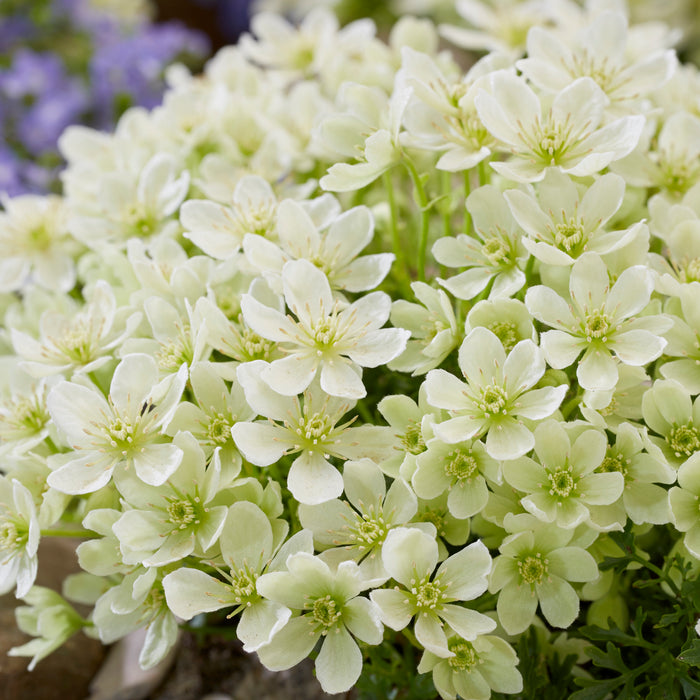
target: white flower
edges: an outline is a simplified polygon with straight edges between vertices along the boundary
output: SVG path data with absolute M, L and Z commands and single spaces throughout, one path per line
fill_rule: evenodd
M 660 87 L 671 77 L 677 62 L 674 50 L 656 49 L 644 54 L 642 58 L 636 61 L 626 52 L 628 21 L 621 11 L 604 11 L 594 16 L 588 25 L 579 30 L 575 36 L 559 37 L 555 32 L 539 27 L 532 27 L 527 38 L 527 57 L 518 61 L 515 66 L 539 89 L 557 93 L 579 77 L 591 77 L 611 100 L 610 110 L 617 115 L 640 113 L 641 99 Z
M 501 175 L 519 182 L 536 182 L 543 179 L 548 168 L 556 167 L 569 174 L 577 176 L 591 175 L 630 153 L 639 141 L 645 121 L 645 117 L 636 114 L 618 119 L 605 126 L 601 126 L 608 99 L 595 82 L 589 78 L 579 78 L 556 94 L 550 105 L 542 101 L 523 79 L 505 71 L 497 71 L 490 76 L 490 92 L 483 90 L 475 97 L 476 108 L 485 127 L 513 154 L 514 158 L 504 162 L 492 162 L 491 166 Z
M 139 312 L 130 313 L 128 307 L 121 307 L 118 314 L 116 299 L 109 284 L 102 280 L 97 282 L 88 301 L 82 309 L 69 315 L 58 313 L 54 310 L 48 310 L 42 314 L 39 324 L 40 340 L 36 340 L 26 333 L 11 328 L 11 336 L 15 351 L 22 359 L 21 368 L 30 375 L 36 377 L 69 372 L 76 373 L 90 373 L 109 362 L 113 353 L 135 330 L 143 315 Z
M 38 564 L 37 552 L 40 536 L 40 525 L 37 518 L 37 510 L 32 496 L 28 489 L 17 480 L 0 475 L 0 594 L 4 594 L 16 587 L 16 596 L 20 598 L 25 596 L 32 586 L 36 577 Z
M 653 288 L 653 279 L 648 269 L 640 265 L 625 269 L 611 287 L 608 271 L 602 259 L 596 253 L 585 253 L 572 266 L 569 287 L 572 303 L 568 303 L 549 287 L 541 285 L 530 288 L 524 298 L 528 309 L 535 318 L 555 329 L 542 333 L 541 344 L 548 362 L 555 370 L 570 366 L 583 351 L 584 355 L 577 366 L 576 375 L 582 387 L 589 390 L 611 390 L 618 381 L 618 367 L 612 353 L 624 364 L 643 366 L 660 356 L 667 341 L 660 336 L 671 324 L 671 320 L 659 315 L 636 316 L 648 305 Z
M 243 387 L 248 403 L 257 413 L 270 419 L 266 422 L 238 422 L 231 428 L 234 439 L 240 451 L 248 461 L 260 466 L 269 466 L 286 454 L 302 453 L 292 463 L 287 479 L 287 485 L 293 496 L 301 503 L 316 504 L 338 497 L 343 491 L 342 476 L 328 458 L 351 459 L 371 458 L 378 463 L 392 456 L 395 442 L 390 428 L 367 425 L 349 428 L 349 423 L 337 425 L 340 420 L 353 406 L 355 402 L 327 396 L 315 381 L 304 394 L 302 403 L 298 397 L 281 396 L 260 378 L 266 367 L 262 360 L 238 366 L 238 379 Z
M 539 420 L 551 415 L 561 403 L 568 387 L 564 385 L 533 389 L 545 372 L 544 353 L 530 340 L 520 341 L 507 356 L 500 340 L 487 328 L 475 327 L 460 346 L 459 365 L 467 383 L 447 372 L 439 369 L 429 371 L 425 383 L 429 404 L 448 410 L 455 417 L 434 426 L 435 433 L 444 443 L 453 444 L 486 434 L 486 452 L 496 460 L 514 459 L 527 453 L 536 444 L 532 432 L 522 419 Z
M 4 209 L 0 214 L 0 292 L 18 291 L 29 281 L 55 291 L 67 292 L 73 288 L 76 278 L 73 255 L 78 247 L 67 231 L 64 199 L 54 196 L 23 195 L 13 198 L 2 197 L 0 201 Z
M 171 418 L 184 388 L 188 370 L 184 364 L 178 372 L 159 382 L 157 365 L 150 356 L 139 354 L 126 356 L 115 369 L 107 399 L 95 388 L 72 382 L 61 382 L 53 388 L 47 400 L 49 411 L 56 426 L 64 433 L 73 452 L 51 456 L 49 466 L 54 470 L 48 477 L 49 485 L 64 493 L 75 494 L 90 493 L 107 484 L 116 468 L 133 468 L 140 479 L 150 485 L 162 485 L 177 468 L 183 456 L 182 450 L 175 445 L 158 440 L 161 432 Z
M 361 367 L 374 367 L 389 362 L 402 352 L 411 333 L 403 329 L 381 329 L 390 314 L 391 299 L 382 292 L 372 293 L 343 308 L 333 297 L 327 276 L 308 261 L 303 259 L 285 263 L 281 273 L 286 303 L 296 316 L 297 321 L 263 304 L 250 295 L 244 295 L 241 301 L 243 316 L 248 326 L 264 338 L 282 343 L 289 356 L 272 362 L 262 373 L 262 378 L 279 392 L 288 396 L 299 394 L 309 386 L 319 371 L 321 388 L 330 395 L 347 398 L 361 398 L 367 394 L 361 379 Z
M 294 259 L 307 259 L 325 273 L 332 288 L 354 292 L 366 291 L 374 288 L 383 281 L 389 271 L 394 258 L 393 254 L 385 253 L 356 257 L 371 241 L 374 234 L 374 224 L 371 212 L 366 206 L 355 207 L 333 218 L 327 230 L 321 232 L 304 205 L 293 200 L 285 200 L 279 204 L 276 233 L 279 239 L 278 245 L 260 236 L 248 234 L 243 239 L 244 252 L 251 265 L 259 270 L 276 290 L 282 287 L 280 275 L 285 262 Z

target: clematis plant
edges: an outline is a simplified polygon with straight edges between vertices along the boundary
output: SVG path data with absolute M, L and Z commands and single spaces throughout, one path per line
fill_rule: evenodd
M 293 3 L 298 24 L 280 14 L 290 3 L 267 0 L 241 44 L 221 50 L 197 77 L 174 65 L 162 106 L 125 112 L 112 134 L 75 126 L 63 133 L 63 195 L 4 198 L 0 226 L 0 590 L 24 599 L 17 625 L 35 638 L 10 652 L 37 662 L 80 630 L 108 644 L 143 629 L 138 659 L 144 669 L 158 665 L 178 642 L 178 627 L 220 630 L 275 672 L 310 658 L 323 691 L 372 698 L 448 699 L 700 697 L 700 578 L 700 319 L 699 70 L 673 50 L 683 28 L 684 57 L 693 53 L 691 22 L 672 14 L 691 0 L 679 0 L 658 17 L 658 2 L 615 3 L 499 0 L 394 0 L 381 6 L 397 20 L 385 28 L 364 17 L 346 23 L 319 3 Z M 51 594 L 34 584 L 45 537 L 75 537 L 80 571 Z

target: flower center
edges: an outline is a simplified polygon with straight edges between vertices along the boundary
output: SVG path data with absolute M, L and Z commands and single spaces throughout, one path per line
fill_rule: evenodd
M 460 638 L 452 638 L 448 643 L 448 649 L 455 655 L 447 659 L 449 665 L 457 671 L 465 671 L 469 672 L 478 662 L 478 656 L 472 644 Z
M 43 252 L 50 248 L 52 241 L 52 234 L 44 223 L 30 229 L 28 233 L 28 245 L 27 247 L 33 251 Z
M 481 253 L 494 265 L 498 265 L 508 258 L 509 249 L 500 238 L 493 237 L 485 240 L 482 246 Z
M 317 623 L 326 628 L 323 633 L 327 632 L 328 628 L 332 627 L 341 617 L 341 613 L 336 602 L 332 599 L 330 595 L 316 599 L 313 604 L 311 611 L 311 617 Z
M 315 446 L 324 443 L 328 438 L 332 429 L 332 425 L 327 416 L 323 413 L 315 413 L 310 416 L 306 415 L 306 409 L 296 430 L 297 434 L 306 441 L 308 446 Z
M 431 582 L 428 576 L 416 585 L 413 581 L 411 591 L 415 597 L 415 604 L 418 609 L 422 611 L 431 611 L 440 605 L 443 597 L 444 588 L 440 583 L 439 578 Z
M 0 550 L 11 553 L 24 547 L 28 539 L 28 528 L 24 522 L 8 513 L 0 520 Z M 6 562 L 0 560 L 1 565 Z
M 680 271 L 679 277 L 681 281 L 687 283 L 696 281 L 700 281 L 700 258 L 694 258 L 686 263 Z
M 538 552 L 536 555 L 529 555 L 517 562 L 519 574 L 522 582 L 531 585 L 540 584 L 548 573 L 548 560 L 542 557 L 541 553 Z
M 170 502 L 166 509 L 170 521 L 180 529 L 184 529 L 192 523 L 199 524 L 199 519 L 197 519 L 197 515 L 194 504 L 188 499 Z
M 576 483 L 571 473 L 571 467 L 559 469 L 553 473 L 549 473 L 548 477 L 550 484 L 549 494 L 561 497 L 567 497 L 576 490 Z
M 596 471 L 607 473 L 616 472 L 622 473 L 623 477 L 627 475 L 630 460 L 628 460 L 619 452 L 617 453 L 608 453 Z
M 594 339 L 598 339 L 607 340 L 607 335 L 610 329 L 611 318 L 605 314 L 602 309 L 597 309 L 587 314 L 586 319 L 584 332 L 585 332 L 587 341 L 590 342 Z
M 444 464 L 445 472 L 448 476 L 458 481 L 466 480 L 471 482 L 471 478 L 478 472 L 478 465 L 477 461 L 473 456 L 471 450 L 465 451 L 457 449 L 448 454 L 445 458 Z
M 223 445 L 231 439 L 231 424 L 223 414 L 219 413 L 215 413 L 212 417 L 207 427 L 207 436 L 210 442 L 219 445 Z
M 506 352 L 510 351 L 518 341 L 517 327 L 514 323 L 507 321 L 496 321 L 489 325 L 488 329 L 494 333 L 501 342 Z
M 136 427 L 132 425 L 129 420 L 118 416 L 113 419 L 105 431 L 108 437 L 108 441 L 111 447 L 119 449 L 125 456 L 128 450 L 133 446 L 136 435 Z
M 15 398 L 11 411 L 0 410 L 0 438 L 4 441 L 10 441 L 39 433 L 44 427 L 50 418 L 44 401 L 37 396 Z
M 415 455 L 422 453 L 426 448 L 422 433 L 421 425 L 415 421 L 409 421 L 404 434 L 400 436 L 401 444 L 408 453 Z
M 686 424 L 681 426 L 673 426 L 667 438 L 667 441 L 674 453 L 676 457 L 686 456 L 690 456 L 700 449 L 700 435 L 697 429 L 691 421 Z
M 239 351 L 232 356 L 242 362 L 252 361 L 258 359 L 269 361 L 273 347 L 273 343 L 263 338 L 247 327 L 242 325 L 239 335 L 240 340 L 239 347 Z
M 258 595 L 256 591 L 256 583 L 257 575 L 246 567 L 232 573 L 231 580 L 231 585 L 235 602 L 240 605 L 250 603 L 258 599 Z
M 506 413 L 505 409 L 506 405 L 507 394 L 501 386 L 491 385 L 481 390 L 481 398 L 477 405 L 486 415 L 496 414 L 500 412 Z
M 352 539 L 356 540 L 362 549 L 366 548 L 369 549 L 384 541 L 387 533 L 387 528 L 382 516 L 373 516 L 373 514 L 363 514 L 362 519 L 356 524 Z
M 246 207 L 237 206 L 235 210 L 237 229 L 235 232 L 241 239 L 247 233 L 263 236 L 267 236 L 274 231 L 276 223 L 276 206 L 271 206 L 267 203 L 264 203 L 255 208 L 248 202 Z
M 572 218 L 567 221 L 557 224 L 554 231 L 554 241 L 556 245 L 568 252 L 570 252 L 580 244 L 584 237 L 584 229 L 580 222 Z
M 338 335 L 338 321 L 336 315 L 332 315 L 324 319 L 320 320 L 314 328 L 314 341 L 317 347 L 319 354 L 325 349 L 329 348 L 336 342 Z
M 194 351 L 189 338 L 189 326 L 180 329 L 180 331 L 177 336 L 161 343 L 159 349 L 156 354 L 156 359 L 160 368 L 166 371 L 176 372 L 183 363 L 192 364 Z

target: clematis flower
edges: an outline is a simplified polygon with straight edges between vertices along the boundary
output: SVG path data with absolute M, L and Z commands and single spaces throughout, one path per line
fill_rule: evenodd
M 413 527 L 398 527 L 389 532 L 382 549 L 382 559 L 387 572 L 402 586 L 391 589 L 375 589 L 370 592 L 370 599 L 378 605 L 383 623 L 397 631 L 405 628 L 415 615 L 414 633 L 425 649 L 442 658 L 452 657 L 456 653 L 450 649 L 444 626 L 445 622 L 468 642 L 494 630 L 496 626 L 495 620 L 457 603 L 479 597 L 485 590 L 492 562 L 487 548 L 479 541 L 472 543 L 444 561 L 435 572 L 438 561 L 438 546 L 434 537 Z
M 523 80 L 506 71 L 497 71 L 491 75 L 489 91 L 483 90 L 475 97 L 477 111 L 486 129 L 500 141 L 505 149 L 515 157 L 505 162 L 492 162 L 490 166 L 501 175 L 517 182 L 538 182 L 544 178 L 548 168 L 559 168 L 562 172 L 577 176 L 591 175 L 630 153 L 639 141 L 645 121 L 644 116 L 637 114 L 620 118 L 602 127 L 604 112 L 609 101 L 605 94 L 590 77 L 579 78 L 558 92 L 549 106 Z
M 292 612 L 284 605 L 264 598 L 257 592 L 256 585 L 258 578 L 266 573 L 283 570 L 288 557 L 300 552 L 313 553 L 313 544 L 309 531 L 301 531 L 282 544 L 288 526 L 273 528 L 269 518 L 256 504 L 246 501 L 238 501 L 229 508 L 220 539 L 221 555 L 228 570 L 218 569 L 222 580 L 195 568 L 181 567 L 167 574 L 162 581 L 168 607 L 179 617 L 188 620 L 196 615 L 225 608 L 234 608 L 229 617 L 241 613 L 236 633 L 246 652 L 253 652 L 268 643 L 290 618 Z
M 539 420 L 547 417 L 557 409 L 568 389 L 566 385 L 532 389 L 545 372 L 544 354 L 530 339 L 519 342 L 507 356 L 500 340 L 487 328 L 477 327 L 471 331 L 460 347 L 458 361 L 466 382 L 443 370 L 437 369 L 429 371 L 425 381 L 428 403 L 451 412 L 452 418 L 434 426 L 435 433 L 444 443 L 452 444 L 468 440 L 486 434 L 486 451 L 494 460 L 514 459 L 527 453 L 534 445 L 535 441 L 531 430 L 521 419 Z
M 319 639 L 323 638 L 319 653 L 315 663 L 316 675 L 324 691 L 334 693 L 346 692 L 355 684 L 362 670 L 362 655 L 354 637 L 374 646 L 382 641 L 383 629 L 377 605 L 359 594 L 368 586 L 360 575 L 358 565 L 351 561 L 342 562 L 334 571 L 319 558 L 305 552 L 289 556 L 286 562 L 287 571 L 264 573 L 257 581 L 257 590 L 264 597 L 300 613 L 292 618 L 272 638 L 270 642 L 257 650 L 260 660 L 269 670 L 284 670 L 297 664 L 309 654 Z
M 303 259 L 288 262 L 283 266 L 282 279 L 286 303 L 296 316 L 296 321 L 259 302 L 251 295 L 244 295 L 240 302 L 245 322 L 262 337 L 285 344 L 289 356 L 272 362 L 262 372 L 261 377 L 279 393 L 289 396 L 299 394 L 309 386 L 320 370 L 320 387 L 331 396 L 355 399 L 364 397 L 366 392 L 360 376 L 360 367 L 375 367 L 396 358 L 404 349 L 411 331 L 396 328 L 382 329 L 390 313 L 391 298 L 381 292 L 374 292 L 343 308 L 338 301 L 334 301 L 330 285 L 326 275 L 310 262 Z
M 341 495 L 343 487 L 342 476 L 328 458 L 333 457 L 343 460 L 369 458 L 379 463 L 393 455 L 395 443 L 391 428 L 369 425 L 350 427 L 351 422 L 337 425 L 341 418 L 354 406 L 354 402 L 330 397 L 321 390 L 318 382 L 314 382 L 304 394 L 302 400 L 297 397 L 286 397 L 273 390 L 261 377 L 267 365 L 262 361 L 256 361 L 239 366 L 237 375 L 249 404 L 257 413 L 271 420 L 263 422 L 237 422 L 232 429 L 232 434 L 238 448 L 247 460 L 259 466 L 269 466 L 286 454 L 302 453 L 292 463 L 287 479 L 288 488 L 299 502 L 309 504 L 323 503 Z
M 183 455 L 179 447 L 158 438 L 171 418 L 183 391 L 187 377 L 187 368 L 184 364 L 178 372 L 159 382 L 156 361 L 148 355 L 134 354 L 125 357 L 115 369 L 107 399 L 95 388 L 72 382 L 60 382 L 50 392 L 47 401 L 49 411 L 55 424 L 66 437 L 73 451 L 66 454 L 52 455 L 48 464 L 53 470 L 48 479 L 49 485 L 65 493 L 73 494 L 92 493 L 108 483 L 115 469 L 133 468 L 139 478 L 149 485 L 162 485 L 179 465 Z
M 568 368 L 583 351 L 583 357 L 577 365 L 576 375 L 583 389 L 606 391 L 613 389 L 618 380 L 618 364 L 611 353 L 622 363 L 637 366 L 645 365 L 660 356 L 667 342 L 661 335 L 671 324 L 670 319 L 660 315 L 636 316 L 648 305 L 653 289 L 653 279 L 647 266 L 637 265 L 625 269 L 611 287 L 607 266 L 597 253 L 585 253 L 572 266 L 569 287 L 572 304 L 568 303 L 549 287 L 542 285 L 531 287 L 526 293 L 525 302 L 531 314 L 538 320 L 556 329 L 542 333 L 541 344 L 549 365 L 556 369 Z
M 574 530 L 548 526 L 539 522 L 530 514 L 506 516 L 506 527 L 513 533 L 504 538 L 499 550 L 501 554 L 495 559 L 489 582 L 489 592 L 499 593 L 497 608 L 499 621 L 508 634 L 514 635 L 525 631 L 533 621 L 539 603 L 543 615 L 551 626 L 568 628 L 577 617 L 580 607 L 579 597 L 569 582 L 583 582 L 595 580 L 599 576 L 597 564 L 591 554 L 581 547 L 570 545 Z

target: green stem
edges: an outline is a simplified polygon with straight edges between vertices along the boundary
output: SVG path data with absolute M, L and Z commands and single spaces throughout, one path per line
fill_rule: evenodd
M 441 210 L 443 225 L 443 236 L 448 236 L 452 235 L 451 210 L 451 196 L 452 184 L 450 171 L 441 171 L 441 183 L 442 195 Z
M 478 163 L 477 168 L 478 175 L 479 179 L 479 185 L 482 186 L 490 183 L 490 177 L 489 173 L 486 169 L 487 161 L 483 160 Z
M 386 171 L 383 176 L 386 193 L 390 211 L 390 230 L 392 241 L 392 247 L 397 264 L 398 282 L 402 290 L 404 297 L 408 298 L 411 294 L 410 285 L 410 277 L 407 270 L 406 261 L 398 227 L 398 218 L 396 201 L 392 176 L 390 171 Z
M 464 234 L 470 238 L 472 231 L 472 218 L 470 213 L 466 207 L 466 201 L 471 193 L 471 174 L 470 170 L 464 171 L 464 197 L 465 201 L 464 210 Z
M 404 161 L 413 182 L 421 214 L 419 241 L 417 259 L 417 273 L 419 281 L 425 281 L 425 262 L 429 228 L 429 211 L 428 200 L 424 185 L 413 163 L 410 159 L 405 159 Z
M 78 530 L 60 529 L 41 529 L 41 537 L 77 537 L 84 538 L 92 535 L 91 531 L 83 529 Z

